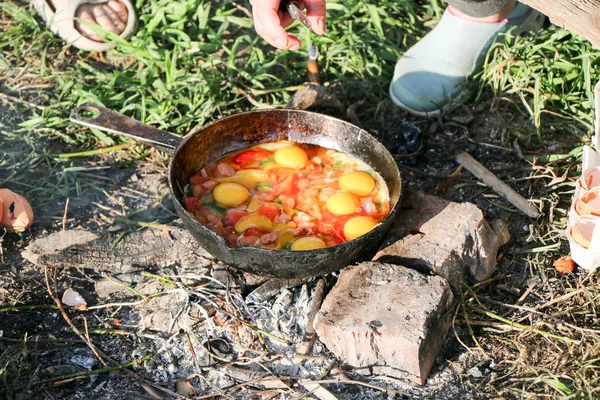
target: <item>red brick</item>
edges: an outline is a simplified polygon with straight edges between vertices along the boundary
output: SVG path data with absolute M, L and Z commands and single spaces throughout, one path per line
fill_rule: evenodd
M 373 367 L 393 371 L 392 375 L 406 377 L 418 383 L 424 383 L 440 350 L 446 333 L 451 323 L 451 307 L 453 296 L 447 281 L 439 276 L 428 276 L 402 266 L 375 262 L 367 262 L 343 269 L 336 284 L 326 298 L 315 320 L 315 328 L 321 341 L 343 362 L 354 367 Z
M 411 192 L 407 197 L 382 247 L 372 260 L 403 265 L 423 272 L 438 274 L 448 279 L 453 286 L 460 287 L 460 281 L 481 281 L 495 269 L 498 248 L 502 245 L 502 240 L 487 223 L 481 210 L 475 204 L 450 202 L 434 196 L 430 196 L 419 192 Z

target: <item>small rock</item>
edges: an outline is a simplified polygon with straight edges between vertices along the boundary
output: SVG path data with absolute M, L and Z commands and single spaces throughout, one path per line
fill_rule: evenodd
M 87 370 L 91 370 L 94 366 L 96 363 L 96 359 L 93 357 L 88 357 L 77 355 L 76 355 L 71 358 L 71 363 L 75 365 L 79 366 Z
M 482 378 L 483 376 L 482 372 L 476 367 L 473 367 L 467 371 L 468 376 L 475 378 Z
M 372 262 L 364 263 L 343 269 L 335 286 L 328 295 L 316 317 L 314 325 L 320 339 L 341 361 L 354 367 L 370 367 L 375 372 L 384 372 L 392 376 L 408 378 L 420 384 L 424 383 L 440 350 L 451 321 L 450 309 L 453 297 L 448 281 L 439 276 L 425 276 L 416 271 L 397 265 Z M 388 279 L 387 285 L 379 284 Z
M 447 278 L 454 287 L 460 287 L 460 281 L 481 281 L 495 269 L 497 252 L 502 243 L 500 239 L 484 218 L 482 211 L 472 203 L 454 203 L 418 192 L 409 192 L 407 200 L 398 214 L 384 244 L 372 260 L 388 263 L 394 263 L 426 272 L 432 272 Z
M 491 221 L 491 226 L 492 228 L 499 238 L 502 245 L 506 245 L 510 242 L 511 236 L 507 225 L 504 220 L 498 219 L 494 219 L 496 220 Z

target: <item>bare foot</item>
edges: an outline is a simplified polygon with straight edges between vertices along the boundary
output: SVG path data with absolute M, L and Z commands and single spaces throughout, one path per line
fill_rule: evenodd
M 84 3 L 77 8 L 75 15 L 76 18 L 91 24 L 95 24 L 118 35 L 122 33 L 125 29 L 128 17 L 128 13 L 125 4 L 118 0 L 110 0 L 106 2 L 93 4 L 91 3 Z M 76 20 L 74 26 L 81 34 L 92 40 L 101 42 L 103 38 L 88 27 Z M 51 6 L 56 9 L 53 0 L 48 0 Z

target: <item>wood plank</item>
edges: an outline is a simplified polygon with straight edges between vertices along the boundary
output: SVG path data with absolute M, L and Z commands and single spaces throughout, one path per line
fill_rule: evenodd
M 589 40 L 596 48 L 600 48 L 600 0 L 519 0 L 523 3 L 527 4 L 532 7 L 547 15 L 554 24 L 578 34 Z

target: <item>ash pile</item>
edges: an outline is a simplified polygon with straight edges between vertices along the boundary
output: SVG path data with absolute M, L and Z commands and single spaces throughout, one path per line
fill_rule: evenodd
M 458 371 L 445 359 L 456 354 L 457 341 L 448 334 L 458 304 L 452 289 L 460 289 L 463 282 L 478 282 L 494 271 L 498 249 L 508 241 L 506 230 L 499 221 L 488 222 L 475 204 L 455 203 L 417 192 L 409 193 L 380 250 L 361 262 L 324 277 L 285 280 L 242 273 L 210 258 L 184 229 L 173 226 L 163 230 L 149 230 L 117 238 L 112 235 L 99 235 L 86 231 L 62 231 L 32 242 L 22 257 L 46 269 L 49 290 L 60 296 L 62 310 L 75 326 L 85 325 L 88 346 L 77 345 L 61 364 L 71 365 L 67 373 L 40 364 L 39 381 L 45 384 L 60 382 L 63 377 L 74 375 L 87 380 L 76 392 L 75 398 L 93 398 L 111 384 L 91 372 L 100 369 L 136 383 L 140 389 L 155 398 L 246 398 L 269 399 L 306 398 L 329 399 L 449 398 L 462 395 Z M 89 341 L 89 334 L 102 332 L 106 333 Z

